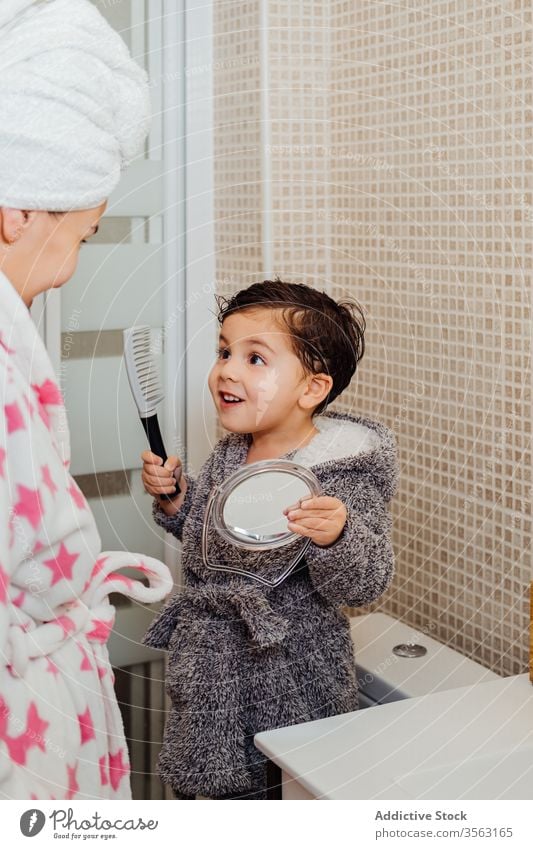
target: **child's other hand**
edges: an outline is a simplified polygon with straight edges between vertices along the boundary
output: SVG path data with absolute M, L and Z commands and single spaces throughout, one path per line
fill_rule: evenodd
M 285 509 L 284 513 L 289 520 L 288 529 L 292 531 L 311 538 L 313 542 L 320 546 L 326 546 L 336 541 L 340 535 L 346 523 L 347 513 L 345 505 L 338 498 L 327 496 L 316 496 L 314 497 L 301 499 L 299 503 Z
M 174 456 L 168 457 L 164 465 L 161 458 L 149 451 L 144 451 L 141 455 L 143 462 L 142 479 L 145 490 L 152 496 L 157 497 L 163 494 L 173 495 L 178 493 L 176 483 L 181 478 L 181 463 L 180 459 Z

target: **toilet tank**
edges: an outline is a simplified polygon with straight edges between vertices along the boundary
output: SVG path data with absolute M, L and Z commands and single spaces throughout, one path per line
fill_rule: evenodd
M 351 632 L 355 656 L 359 689 L 359 706 L 362 708 L 440 691 L 498 679 L 498 675 L 441 643 L 386 614 L 380 613 L 372 613 L 351 619 Z M 427 651 L 419 656 L 409 657 L 400 656 L 392 650 L 397 646 L 407 646 L 410 652 L 410 644 L 422 646 Z

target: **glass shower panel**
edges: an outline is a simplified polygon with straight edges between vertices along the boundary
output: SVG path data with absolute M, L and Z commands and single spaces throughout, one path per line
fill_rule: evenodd
M 161 245 L 142 242 L 133 243 L 83 245 L 76 275 L 62 291 L 62 333 L 67 335 L 71 331 L 92 331 L 97 334 L 103 330 L 115 330 L 135 324 L 148 324 L 155 328 L 160 328 L 163 320 L 164 283 L 163 279 Z M 63 338 L 62 359 L 68 361 L 68 357 Z
M 156 0 L 97 4 L 149 74 L 153 118 L 151 131 L 143 154 L 128 167 L 110 200 L 96 237 L 83 246 L 76 275 L 61 291 L 61 353 L 60 370 L 70 423 L 72 450 L 72 472 L 94 512 L 104 549 L 131 550 L 165 560 L 164 532 L 153 523 L 151 515 L 152 499 L 144 493 L 140 477 L 140 453 L 148 446 L 127 382 L 122 357 L 122 330 L 136 323 L 152 326 L 155 339 L 160 339 L 164 323 L 165 283 L 162 237 L 163 228 L 162 127 L 161 92 L 162 4 Z M 163 655 L 141 645 L 141 639 L 156 610 L 114 593 L 112 601 L 117 607 L 117 617 L 109 645 L 110 658 L 115 669 L 117 693 L 127 736 L 132 769 L 131 779 L 134 798 L 162 798 L 164 791 L 155 773 L 155 761 L 160 745 L 165 714 Z M 164 404 L 158 408 L 164 423 Z
M 161 58 L 162 36 L 161 2 L 132 0 L 128 2 L 99 4 L 99 8 L 123 38 L 149 75 L 153 117 L 151 131 L 144 152 L 128 167 L 111 198 L 97 235 L 82 247 L 76 275 L 61 291 L 60 355 L 59 373 L 69 419 L 72 455 L 71 470 L 94 512 L 104 549 L 138 551 L 165 561 L 164 532 L 154 525 L 151 515 L 152 499 L 144 493 L 140 479 L 141 453 L 148 445 L 128 386 L 123 361 L 123 329 L 135 324 L 148 324 L 153 330 L 154 340 L 160 340 L 164 323 L 165 284 L 162 234 L 164 209 L 162 164 Z M 111 661 L 115 666 L 146 662 L 162 655 L 141 645 L 141 638 L 155 611 L 114 594 L 112 601 L 117 605 L 117 619 L 109 646 Z M 165 412 L 163 403 L 158 409 L 163 424 Z M 161 356 L 155 360 L 161 366 Z
M 117 340 L 117 356 L 89 356 L 67 362 L 64 379 L 64 395 L 69 417 L 71 436 L 71 473 L 76 477 L 89 474 L 107 473 L 107 481 L 115 472 L 119 478 L 123 478 L 123 470 L 139 470 L 141 465 L 140 453 L 147 449 L 147 441 L 129 387 L 119 345 L 122 340 L 121 330 Z M 115 338 L 113 330 L 110 334 L 110 342 L 114 344 Z M 158 358 L 154 357 L 154 362 L 157 366 Z
M 147 324 L 153 328 L 154 338 L 160 338 L 164 321 L 164 277 L 161 233 L 162 225 L 163 194 L 161 152 L 162 120 L 160 107 L 162 20 L 160 3 L 131 0 L 127 2 L 99 4 L 99 9 L 122 36 L 135 57 L 149 73 L 153 118 L 151 132 L 144 152 L 126 170 L 116 191 L 111 197 L 97 236 L 83 246 L 76 275 L 61 291 L 61 347 L 60 376 L 70 422 L 72 449 L 72 471 L 95 513 L 104 547 L 143 551 L 164 560 L 163 534 L 156 530 L 151 519 L 151 499 L 144 495 L 140 486 L 140 452 L 148 447 L 128 387 L 122 359 L 122 329 L 135 324 Z M 165 407 L 161 404 L 160 413 L 163 420 Z
M 163 147 L 163 0 L 105 0 L 96 4 L 148 72 L 153 119 L 150 134 L 142 154 L 127 168 L 110 200 L 97 235 L 82 247 L 77 272 L 68 285 L 47 294 L 31 310 L 45 340 L 65 398 L 71 434 L 72 473 L 87 498 L 95 516 L 104 549 L 138 551 L 176 565 L 180 557 L 176 541 L 167 539 L 151 518 L 152 499 L 144 492 L 140 478 L 140 452 L 148 446 L 128 387 L 122 357 L 123 329 L 137 323 L 152 327 L 157 366 L 162 366 L 164 351 L 163 332 L 170 288 L 181 305 L 181 293 L 177 291 L 174 267 L 182 259 L 165 254 L 164 229 L 169 227 L 163 184 L 164 166 L 171 180 L 180 169 L 180 151 L 175 132 Z M 116 688 L 130 750 L 134 798 L 162 798 L 164 791 L 155 774 L 155 761 L 160 745 L 166 708 L 163 680 L 164 654 L 142 645 L 141 640 L 159 605 L 138 604 L 115 592 L 110 600 L 118 607 L 115 625 L 107 645 L 116 676 Z M 184 381 L 179 397 L 168 402 L 183 409 Z M 173 432 L 168 438 L 169 451 L 180 435 Z M 158 408 L 164 433 L 165 403 Z M 177 12 L 169 16 L 176 26 Z

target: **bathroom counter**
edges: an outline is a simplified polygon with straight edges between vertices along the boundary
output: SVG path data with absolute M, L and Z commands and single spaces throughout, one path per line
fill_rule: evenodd
M 256 734 L 254 744 L 282 770 L 283 799 L 415 799 L 420 798 L 533 799 L 533 688 L 528 675 L 524 674 L 408 699 L 324 719 Z

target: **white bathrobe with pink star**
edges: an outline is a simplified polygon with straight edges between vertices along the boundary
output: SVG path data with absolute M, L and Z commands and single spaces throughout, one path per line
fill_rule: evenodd
M 27 309 L 10 282 L 0 272 L 0 798 L 33 799 L 130 799 L 129 759 L 106 646 L 116 613 L 107 596 L 113 590 L 146 604 L 164 598 L 172 588 L 171 574 L 161 562 L 141 555 L 119 552 L 101 552 L 100 538 L 89 506 L 69 472 L 69 436 L 64 404 L 47 352 Z M 134 567 L 150 586 L 119 573 L 118 568 Z

